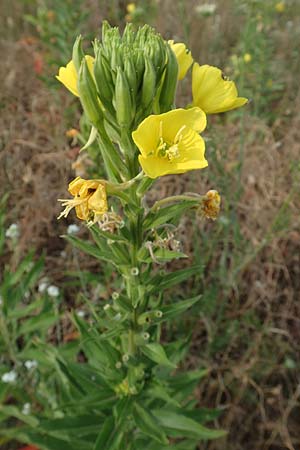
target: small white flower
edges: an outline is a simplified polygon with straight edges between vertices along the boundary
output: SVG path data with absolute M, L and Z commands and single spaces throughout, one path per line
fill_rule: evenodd
M 18 224 L 14 223 L 9 226 L 10 227 L 6 230 L 5 235 L 6 237 L 12 239 L 18 239 L 19 235 L 20 237 L 20 232 Z
M 118 321 L 122 318 L 120 317 L 122 317 L 120 313 L 117 313 L 114 317 L 115 320 Z
M 77 316 L 81 318 L 84 318 L 85 316 L 85 311 L 82 310 L 78 310 L 77 312 Z
M 216 4 L 200 4 L 202 5 L 197 5 L 195 8 L 196 13 L 203 16 L 210 16 L 214 14 L 217 6 Z
M 9 372 L 3 374 L 1 378 L 2 382 L 7 383 L 15 383 L 15 382 L 17 378 L 17 373 L 13 370 Z
M 35 360 L 28 360 L 24 362 L 24 366 L 29 370 L 37 368 L 38 364 L 39 363 Z
M 47 289 L 47 292 L 49 296 L 54 297 L 58 297 L 60 292 L 59 293 L 59 289 L 58 287 L 54 285 L 50 285 Z
M 23 405 L 22 412 L 25 415 L 29 415 L 31 411 L 31 405 L 30 403 L 26 403 Z
M 80 231 L 80 227 L 76 224 L 70 224 L 67 229 L 67 234 L 76 234 Z
M 105 311 L 109 309 L 110 309 L 110 303 L 109 305 L 108 303 L 104 305 L 103 308 Z
M 46 290 L 48 286 L 48 282 L 46 280 L 42 280 L 39 285 L 38 288 L 38 292 L 40 293 L 44 293 Z

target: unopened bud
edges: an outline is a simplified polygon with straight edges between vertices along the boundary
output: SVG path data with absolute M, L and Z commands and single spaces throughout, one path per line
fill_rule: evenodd
M 78 90 L 81 102 L 84 110 L 88 118 L 93 125 L 97 128 L 102 124 L 103 120 L 103 113 L 99 101 L 95 84 L 87 65 L 86 59 L 83 59 L 80 67 L 78 79 Z
M 84 59 L 84 54 L 82 48 L 82 39 L 81 35 L 77 37 L 73 46 L 72 57 L 72 59 L 76 70 L 78 73 L 83 59 Z
M 130 125 L 135 114 L 131 98 L 130 90 L 126 76 L 120 67 L 117 68 L 117 73 L 115 89 L 115 100 L 114 105 L 116 112 L 117 121 L 121 127 L 127 127 Z
M 146 108 L 147 108 L 154 98 L 156 83 L 156 74 L 152 63 L 150 59 L 149 58 L 145 58 L 145 69 L 143 78 L 142 93 L 142 99 L 141 97 L 142 105 Z
M 99 48 L 96 54 L 95 62 L 94 67 L 94 71 L 95 79 L 100 99 L 105 105 L 105 108 L 112 108 L 111 104 L 113 96 L 113 83 L 111 74 L 111 70 L 110 70 L 103 53 L 103 49 Z
M 178 75 L 178 65 L 176 57 L 174 53 L 169 45 L 167 45 L 167 52 L 168 58 L 167 65 L 165 71 L 165 76 L 163 84 L 159 101 L 160 108 L 160 112 L 163 113 L 172 109 L 174 102 L 176 91 Z

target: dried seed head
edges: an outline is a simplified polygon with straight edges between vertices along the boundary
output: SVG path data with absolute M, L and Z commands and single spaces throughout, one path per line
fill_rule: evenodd
M 201 214 L 205 216 L 207 218 L 214 220 L 216 219 L 220 211 L 221 198 L 219 194 L 216 190 L 209 190 L 203 198 L 201 204 L 200 210 Z

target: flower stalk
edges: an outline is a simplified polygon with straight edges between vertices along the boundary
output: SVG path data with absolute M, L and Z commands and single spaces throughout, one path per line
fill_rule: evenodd
M 93 42 L 94 58 L 83 54 L 80 36 L 73 46 L 73 59 L 60 74 L 58 78 L 72 93 L 79 96 L 84 112 L 92 127 L 92 139 L 96 137 L 108 180 L 85 180 L 78 178 L 69 184 L 69 191 L 73 198 L 61 200 L 65 209 L 59 217 L 66 217 L 74 207 L 78 218 L 85 221 L 90 228 L 93 243 L 68 234 L 66 239 L 81 250 L 113 267 L 118 278 L 114 295 L 98 313 L 97 325 L 88 327 L 76 317 L 76 323 L 82 336 L 81 349 L 86 358 L 88 367 L 97 368 L 97 375 L 114 400 L 109 408 L 103 409 L 105 419 L 90 449 L 151 448 L 147 445 L 168 446 L 170 437 L 174 436 L 196 445 L 202 438 L 211 439 L 223 436 L 223 431 L 206 428 L 189 417 L 192 406 L 186 402 L 195 387 L 187 374 L 187 383 L 181 386 L 176 372 L 182 350 L 177 341 L 165 346 L 160 340 L 163 323 L 181 315 L 196 304 L 201 295 L 186 300 L 173 288 L 199 272 L 199 265 L 170 272 L 165 264 L 185 257 L 180 241 L 176 237 L 177 227 L 186 210 L 197 210 L 203 217 L 215 220 L 220 210 L 220 197 L 217 191 L 211 190 L 205 195 L 189 193 L 160 199 L 148 208 L 148 193 L 157 178 L 170 174 L 178 175 L 193 170 L 205 169 L 208 165 L 205 155 L 205 142 L 200 133 L 205 131 L 207 121 L 206 113 L 217 113 L 242 106 L 247 100 L 237 96 L 237 91 L 233 82 L 222 78 L 218 69 L 194 63 L 191 53 L 184 44 L 166 41 L 148 25 L 135 30 L 129 23 L 122 34 L 106 22 L 102 25 L 102 40 Z M 193 64 L 193 107 L 175 108 L 177 85 Z M 96 342 L 97 356 L 87 347 L 91 338 Z M 168 288 L 173 290 L 172 302 L 166 302 Z M 188 426 L 193 426 L 193 437 Z M 177 418 L 170 422 L 170 417 Z

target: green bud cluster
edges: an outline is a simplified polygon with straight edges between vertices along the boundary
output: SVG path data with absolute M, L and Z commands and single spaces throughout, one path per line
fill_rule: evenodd
M 158 113 L 170 109 L 174 102 L 178 68 L 176 59 L 167 42 L 150 26 L 146 25 L 135 31 L 131 24 L 127 24 L 122 36 L 117 28 L 112 27 L 105 21 L 102 27 L 102 41 L 95 40 L 94 45 L 95 58 L 94 73 L 96 86 L 99 99 L 104 109 L 104 116 L 110 123 L 122 128 L 135 129 L 142 120 L 153 112 Z

